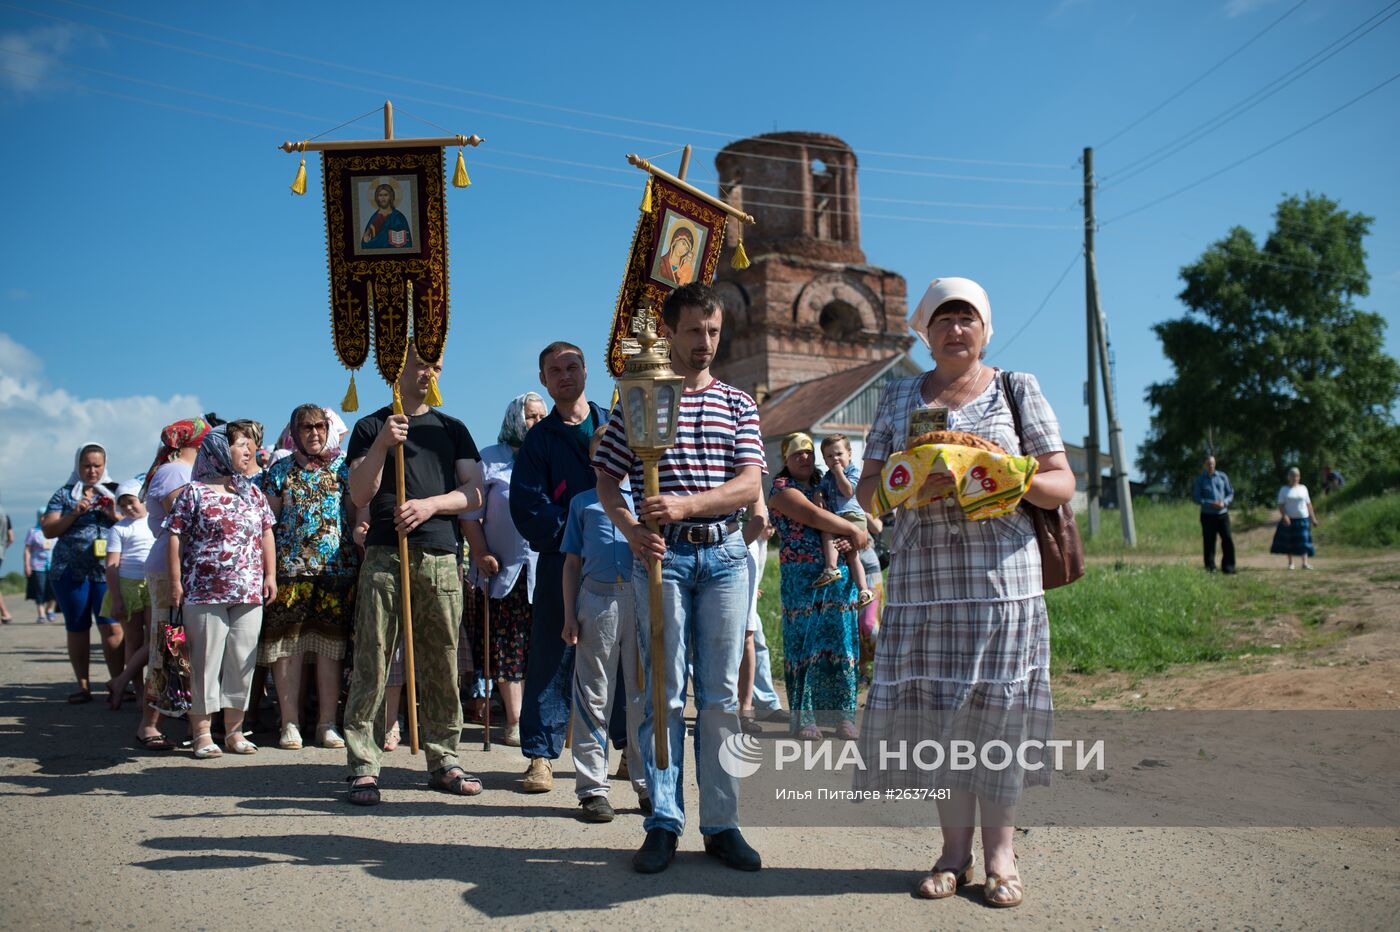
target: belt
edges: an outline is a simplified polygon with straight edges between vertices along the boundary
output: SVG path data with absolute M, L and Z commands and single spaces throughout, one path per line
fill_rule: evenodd
M 726 537 L 739 529 L 738 520 L 731 517 L 705 522 L 679 522 L 666 525 L 662 530 L 663 538 L 669 542 L 685 542 L 696 546 L 713 545 L 722 542 Z

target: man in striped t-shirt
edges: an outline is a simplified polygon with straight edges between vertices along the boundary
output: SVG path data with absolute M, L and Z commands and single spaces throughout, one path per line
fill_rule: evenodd
M 709 370 L 719 342 L 723 313 L 714 290 L 696 282 L 672 291 L 662 309 L 663 334 L 670 340 L 671 367 L 685 379 L 674 444 L 659 463 L 659 495 L 638 499 L 635 515 L 626 505 L 618 486 L 630 472 L 633 492 L 644 488 L 641 463 L 627 445 L 621 406 L 615 408 L 593 461 L 598 476 L 597 495 L 615 524 L 627 537 L 636 561 L 632 575 L 640 651 L 645 665 L 645 710 L 638 733 L 653 810 L 646 820 L 647 839 L 632 860 L 636 871 L 657 873 L 669 866 L 685 822 L 681 763 L 684 758 L 684 701 L 688 662 L 693 666 L 694 695 L 701 717 L 696 750 L 700 796 L 700 830 L 707 853 L 740 870 L 759 870 L 762 860 L 737 829 L 737 780 L 723 771 L 718 762 L 718 736 L 737 731 L 737 682 L 747 618 L 747 551 L 737 520 L 738 512 L 760 496 L 765 460 L 756 405 L 748 395 L 712 377 Z M 651 670 L 648 573 L 646 561 L 661 560 L 663 571 L 666 670 Z M 656 769 L 651 676 L 664 675 L 668 702 L 663 724 L 670 736 L 670 768 Z M 643 522 L 655 518 L 663 533 L 651 532 Z

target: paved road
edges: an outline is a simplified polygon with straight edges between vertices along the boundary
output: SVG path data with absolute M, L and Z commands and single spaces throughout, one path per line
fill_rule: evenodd
M 760 874 L 736 873 L 703 856 L 696 833 L 687 833 L 673 868 L 660 876 L 636 876 L 628 861 L 643 832 L 630 788 L 616 791 L 622 816 L 609 826 L 576 822 L 570 765 L 560 762 L 560 788 L 545 796 L 523 796 L 516 787 L 524 762 L 513 748 L 481 753 L 478 730 L 465 732 L 465 763 L 484 778 L 486 793 L 461 802 L 423 789 L 422 759 L 401 750 L 386 757 L 384 805 L 367 811 L 343 803 L 343 753 L 316 749 L 196 762 L 186 752 L 155 756 L 133 749 L 134 711 L 110 712 L 100 701 L 74 708 L 63 701 L 70 688 L 61 627 L 17 623 L 0 629 L 0 830 L 8 848 L 0 873 L 0 928 L 190 928 L 449 928 L 486 920 L 502 927 L 601 929 L 751 927 L 982 928 L 1032 924 L 1038 928 L 1393 928 L 1400 906 L 1400 830 L 1167 830 L 1034 828 L 1018 845 L 1028 901 L 1012 912 L 985 908 L 975 892 L 933 903 L 913 899 L 910 889 L 931 862 L 935 830 L 753 828 L 747 833 L 767 865 Z M 11 600 L 16 618 L 27 618 L 30 607 Z

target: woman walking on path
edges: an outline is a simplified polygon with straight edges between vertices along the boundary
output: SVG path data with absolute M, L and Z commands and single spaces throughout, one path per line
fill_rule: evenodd
M 1043 595 L 1040 554 L 1030 517 L 1021 510 L 994 520 L 968 521 L 955 497 L 944 497 L 918 509 L 904 509 L 895 522 L 884 610 L 864 721 L 861 752 L 866 760 L 879 760 L 880 741 L 889 747 L 933 738 L 946 747 L 951 739 L 1004 740 L 1048 739 L 1052 706 L 1049 682 L 1049 624 Z M 886 384 L 866 444 L 858 499 L 869 512 L 885 461 L 924 430 L 910 427 L 926 417 L 991 441 L 1009 453 L 1035 456 L 1040 467 L 1024 497 L 1034 505 L 1051 509 L 1071 499 L 1075 480 L 1064 454 L 1057 422 L 1033 375 L 1013 373 L 1003 377 L 980 361 L 992 331 L 990 302 L 983 288 L 968 279 L 936 279 L 917 307 L 910 326 L 932 351 L 936 369 Z M 916 892 L 927 899 L 951 896 L 973 877 L 974 824 L 980 806 L 986 877 L 983 894 L 989 906 L 1015 906 L 1022 901 L 1022 888 L 1013 853 L 1014 807 L 1025 785 L 1048 783 L 1048 771 L 1026 769 L 1019 763 L 1004 769 L 878 769 L 856 775 L 859 788 L 911 787 L 946 790 L 952 795 L 937 802 L 943 837 L 942 852 Z M 934 473 L 930 481 L 937 490 L 952 490 L 947 473 Z M 1021 431 L 1018 437 L 1012 405 L 1020 412 Z
M 842 553 L 862 549 L 867 542 L 865 529 L 815 503 L 821 475 L 815 464 L 813 442 L 805 433 L 793 433 L 783 440 L 782 451 L 785 466 L 772 483 L 769 507 L 779 544 L 785 682 L 792 714 L 791 727 L 801 739 L 818 740 L 823 736 L 818 724 L 819 713 L 835 713 L 840 720 L 835 737 L 848 740 L 858 737 L 855 721 L 857 694 L 857 665 L 859 657 L 857 595 L 846 561 L 837 561 L 838 580 L 819 589 L 812 586 L 824 569 L 822 532 L 833 534 Z
M 258 748 L 243 737 L 241 730 L 255 664 L 263 605 L 276 599 L 276 551 L 272 529 L 276 522 L 262 492 L 244 476 L 256 450 L 251 422 L 237 420 L 209 432 L 200 447 L 190 485 L 180 495 L 166 523 L 170 533 L 167 563 L 172 603 L 187 606 L 183 614 L 186 647 L 191 664 L 192 707 L 189 715 L 196 760 L 222 756 L 210 733 L 211 714 L 223 708 L 227 750 L 239 754 L 254 754 Z
M 1294 557 L 1300 555 L 1303 569 L 1312 569 L 1309 558 L 1316 555 L 1310 529 L 1319 523 L 1307 488 L 1300 480 L 1300 470 L 1296 467 L 1291 467 L 1286 474 L 1286 484 L 1280 488 L 1277 501 L 1280 514 L 1280 518 L 1271 546 L 1271 553 L 1287 555 L 1287 569 L 1294 569 Z
M 106 592 L 105 567 L 105 530 L 117 522 L 115 486 L 106 470 L 106 448 L 95 442 L 79 447 L 68 483 L 53 494 L 40 524 L 46 537 L 58 539 L 51 557 L 50 580 L 64 618 L 68 655 L 79 689 L 68 697 L 69 703 L 86 703 L 92 699 L 89 681 L 90 655 L 90 630 L 96 621 L 110 678 L 119 675 L 124 667 L 121 626 L 113 619 L 100 616 L 100 607 Z
M 24 564 L 26 580 L 26 599 L 35 603 L 37 612 L 36 623 L 42 624 L 52 620 L 55 612 L 55 599 L 49 575 L 52 544 L 48 543 L 42 529 L 43 512 L 37 512 L 35 525 L 27 534 L 24 541 Z
M 353 518 L 348 497 L 348 466 L 326 410 L 317 404 L 300 404 L 289 418 L 293 454 L 272 464 L 258 479 L 277 522 L 275 533 L 276 549 L 277 599 L 265 606 L 257 662 L 272 669 L 282 723 L 278 746 L 288 750 L 300 749 L 301 682 L 306 652 L 315 656 L 318 715 L 314 741 L 323 748 L 344 748 L 344 741 L 336 728 L 343 664 L 353 623 L 355 589 L 359 559 L 351 534 Z
M 481 451 L 485 486 L 483 508 L 462 516 L 460 525 L 469 548 L 471 589 L 466 600 L 467 630 L 477 671 L 472 694 L 474 715 L 482 711 L 491 694 L 482 673 L 487 652 L 484 636 L 482 599 L 490 592 L 490 670 L 502 697 L 505 719 L 502 745 L 520 746 L 519 723 L 532 620 L 532 603 L 536 555 L 516 528 L 510 513 L 510 487 L 515 460 L 529 430 L 549 413 L 542 396 L 530 390 L 509 402 L 498 436 L 498 443 Z

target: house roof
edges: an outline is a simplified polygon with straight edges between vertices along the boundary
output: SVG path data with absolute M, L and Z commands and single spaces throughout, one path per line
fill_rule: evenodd
M 760 420 L 764 434 L 769 437 L 778 437 L 793 431 L 807 431 L 838 410 L 843 404 L 890 368 L 906 357 L 903 353 L 820 378 L 788 386 L 764 401 L 759 407 Z

